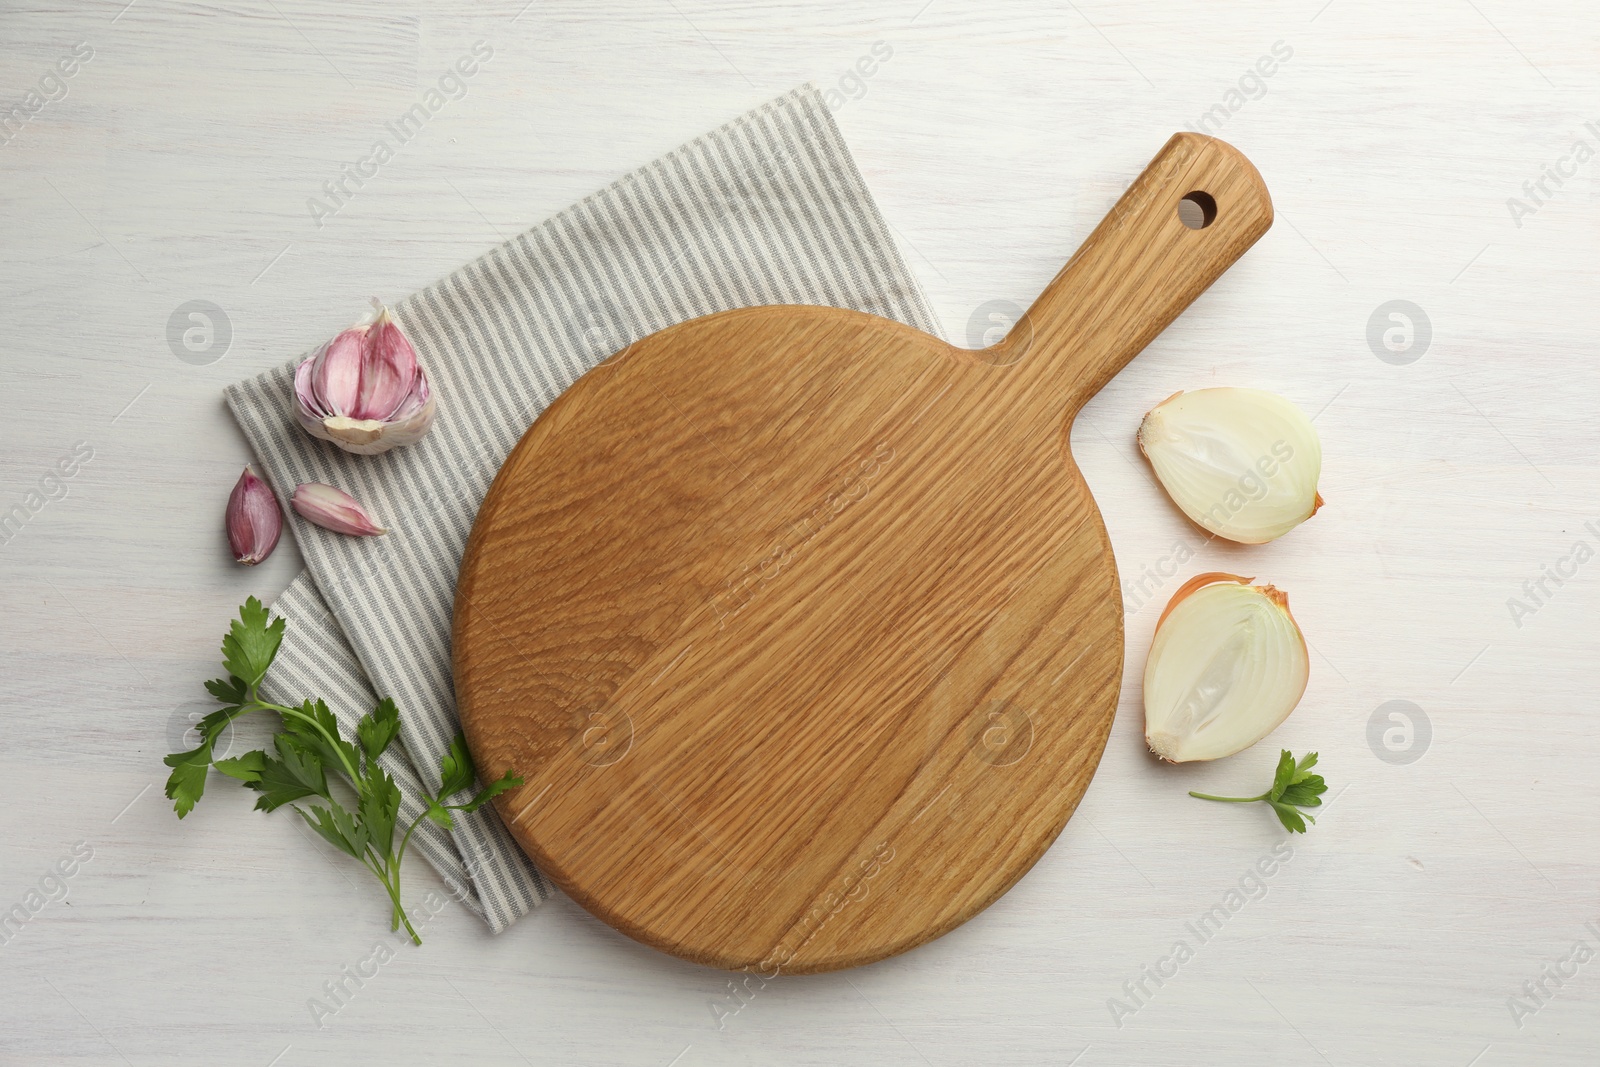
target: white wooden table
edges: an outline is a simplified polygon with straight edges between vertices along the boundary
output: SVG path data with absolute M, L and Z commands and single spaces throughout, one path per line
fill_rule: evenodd
M 1215 5 L 1004 0 L 391 2 L 49 0 L 0 6 L 0 103 L 38 102 L 0 149 L 0 508 L 26 512 L 0 546 L 0 908 L 60 892 L 0 943 L 0 1062 L 8 1064 L 729 1064 L 1430 1065 L 1595 1064 L 1600 1050 L 1600 936 L 1595 635 L 1600 538 L 1600 371 L 1593 322 L 1600 240 L 1599 29 L 1588 4 L 1460 0 L 1431 5 L 1345 0 Z M 1108 752 L 1080 811 L 1036 869 L 985 914 L 930 946 L 857 972 L 777 981 L 744 1004 L 726 978 L 637 946 L 558 898 L 498 938 L 452 905 L 318 1027 L 308 1003 L 387 940 L 380 890 L 286 814 L 256 815 L 244 790 L 222 787 L 181 827 L 160 794 L 161 760 L 202 700 L 224 622 L 246 594 L 274 595 L 300 567 L 291 544 L 254 571 L 232 565 L 219 529 L 224 497 L 247 457 L 218 393 L 342 328 L 371 294 L 404 294 L 683 140 L 808 79 L 833 90 L 845 136 L 953 339 L 1035 294 L 1169 133 L 1203 121 L 1257 162 L 1277 201 L 1278 223 L 1254 250 L 1084 411 L 1072 440 L 1109 526 L 1129 592 L 1127 687 Z M 1306 702 L 1266 744 L 1215 766 L 1159 768 L 1142 751 L 1138 675 L 1160 605 L 1186 574 L 1207 568 L 1261 575 L 1286 589 L 1316 651 Z M 1160 494 L 1132 443 L 1140 414 L 1172 391 L 1215 384 L 1274 388 L 1315 414 L 1325 445 L 1324 512 L 1280 543 L 1252 551 L 1206 543 Z M 1320 750 L 1334 804 L 1267 879 L 1245 877 L 1285 837 L 1264 809 L 1215 807 L 1183 793 L 1262 789 L 1280 746 Z M 478 40 L 494 55 L 398 154 L 319 227 L 306 205 Z M 231 333 L 197 354 L 169 343 L 169 319 L 191 300 L 219 307 Z M 419 861 L 406 882 L 414 901 L 438 883 Z M 1190 927 L 1218 903 L 1227 915 L 1202 939 Z

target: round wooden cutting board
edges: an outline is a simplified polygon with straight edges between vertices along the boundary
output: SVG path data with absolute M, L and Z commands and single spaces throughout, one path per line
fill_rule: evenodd
M 540 416 L 505 463 L 479 512 L 462 567 L 455 609 L 454 676 L 464 730 L 485 780 L 514 768 L 527 783 L 496 802 L 507 825 L 534 862 L 585 908 L 630 936 L 691 961 L 767 974 L 823 971 L 876 961 L 943 934 L 983 909 L 1022 877 L 1062 829 L 1091 780 L 1116 710 L 1124 644 L 1114 557 L 1096 507 L 1067 447 L 1076 411 L 1269 228 L 1273 209 L 1259 174 L 1236 149 L 1208 137 L 1181 133 L 1170 140 L 1009 335 L 993 348 L 972 353 L 893 321 L 835 308 L 788 306 L 741 309 L 686 322 L 639 341 L 587 374 Z

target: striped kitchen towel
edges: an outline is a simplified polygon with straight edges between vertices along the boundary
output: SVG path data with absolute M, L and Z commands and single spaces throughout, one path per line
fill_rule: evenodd
M 683 320 L 741 306 L 783 303 L 830 305 L 869 311 L 933 332 L 935 320 L 887 230 L 820 96 L 809 86 L 791 92 L 646 165 L 392 307 L 425 362 L 440 405 L 432 431 L 420 443 L 373 457 L 353 456 L 302 432 L 291 415 L 293 363 L 228 388 L 227 401 L 268 481 L 284 500 L 298 482 L 323 481 L 346 489 L 391 530 L 377 539 L 339 536 L 289 516 L 308 568 L 273 605 L 289 622 L 287 640 L 269 683 L 275 699 L 327 698 L 348 727 L 383 693 L 402 709 L 402 745 L 390 767 L 406 791 L 439 785 L 438 759 L 458 730 L 450 671 L 452 606 L 459 563 L 478 507 L 502 461 L 540 412 L 589 368 L 631 342 Z M 545 898 L 550 890 L 488 806 L 447 833 L 424 821 L 418 846 L 461 899 L 498 932 Z

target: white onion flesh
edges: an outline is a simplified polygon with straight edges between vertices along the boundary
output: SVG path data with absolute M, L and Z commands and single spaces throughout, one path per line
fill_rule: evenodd
M 1212 760 L 1237 753 L 1261 740 L 1287 718 L 1303 695 L 1309 675 L 1309 660 L 1303 635 L 1288 610 L 1287 597 L 1272 586 L 1252 586 L 1249 579 L 1223 574 L 1202 574 L 1176 592 L 1159 622 L 1145 668 L 1143 684 L 1147 743 L 1156 755 L 1173 762 Z
M 1322 502 L 1317 490 L 1321 461 L 1321 444 L 1309 419 L 1288 400 L 1267 391 L 1237 388 L 1213 388 L 1175 394 L 1145 415 L 1137 439 L 1165 490 L 1186 516 L 1206 531 L 1239 543 L 1258 544 L 1276 539 L 1313 515 Z

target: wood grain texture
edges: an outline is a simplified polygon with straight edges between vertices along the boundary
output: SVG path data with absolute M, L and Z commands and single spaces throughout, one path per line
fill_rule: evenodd
M 568 893 L 603 920 L 660 949 L 709 965 L 806 974 L 873 962 L 943 934 L 987 906 L 1028 870 L 1065 825 L 1097 766 L 1116 707 L 1122 668 L 1122 610 L 1113 555 L 1096 507 L 1066 445 L 1075 411 L 1269 228 L 1273 211 L 1260 175 L 1236 150 L 1210 137 L 1174 135 L 1003 342 L 973 353 L 887 319 L 826 307 L 757 307 L 695 319 L 633 344 L 584 377 L 537 420 L 502 469 L 477 517 L 458 588 L 453 656 L 462 720 L 480 767 L 527 776 L 499 809 L 525 849 Z M 1215 199 L 1216 219 L 1201 229 L 1180 222 L 1178 201 L 1195 190 Z

